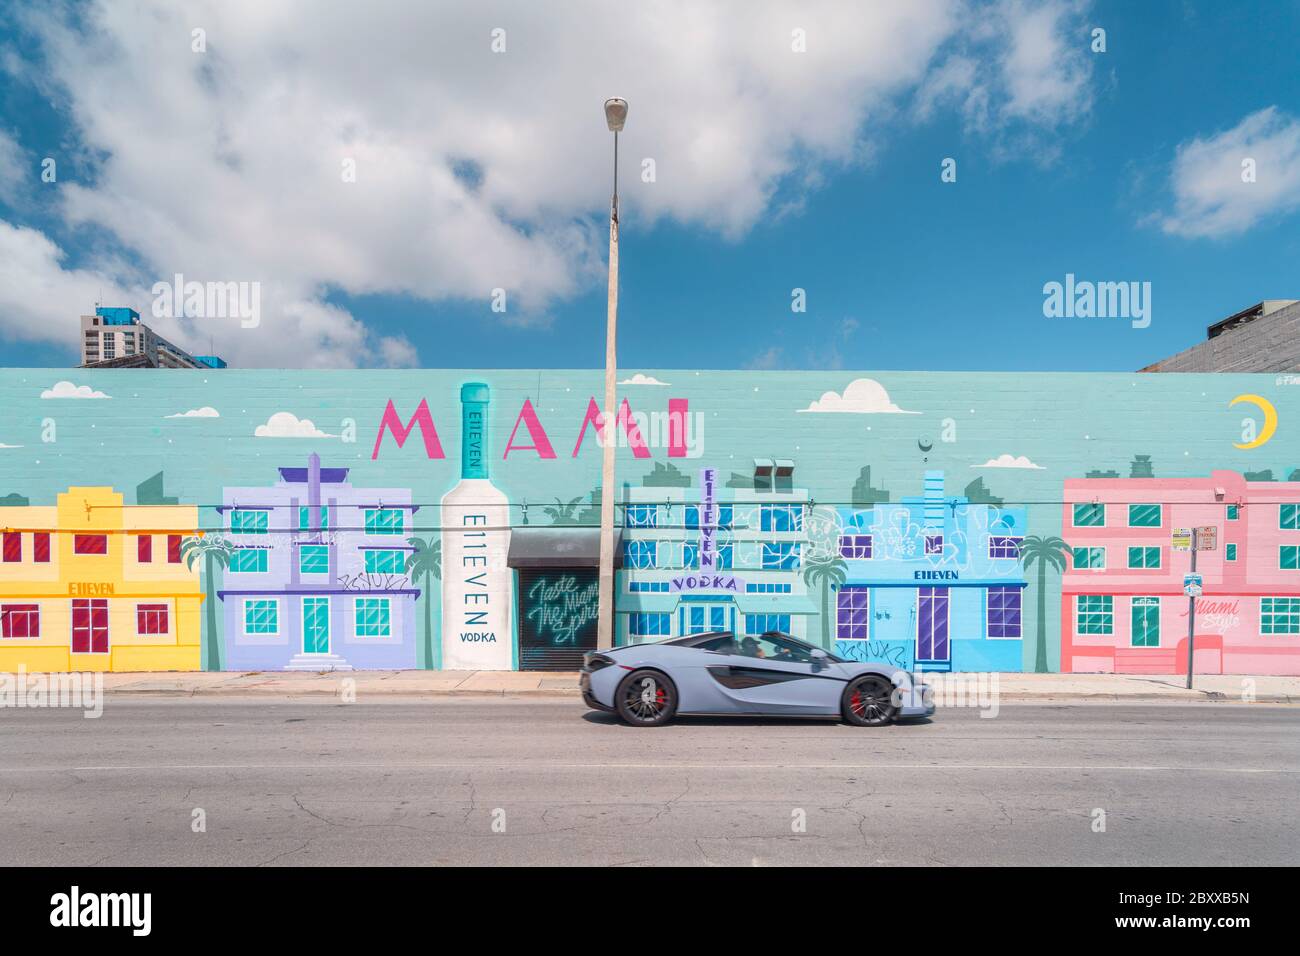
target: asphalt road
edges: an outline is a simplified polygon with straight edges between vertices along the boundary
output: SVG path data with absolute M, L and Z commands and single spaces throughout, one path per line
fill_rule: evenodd
M 655 730 L 634 730 L 567 700 L 452 699 L 366 702 L 111 698 L 97 721 L 66 710 L 0 710 L 0 862 L 6 865 L 421 864 L 951 865 L 984 864 L 1300 864 L 1300 708 L 1221 704 L 1004 706 L 995 720 L 971 711 L 942 711 L 934 721 L 873 730 L 816 722 L 694 720 Z M 1105 811 L 1105 832 L 1094 832 L 1094 810 Z M 191 829 L 202 809 L 206 832 Z

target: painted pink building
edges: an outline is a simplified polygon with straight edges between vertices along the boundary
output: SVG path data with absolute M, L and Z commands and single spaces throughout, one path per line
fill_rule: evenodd
M 1197 554 L 1197 571 L 1203 575 L 1203 595 L 1197 602 L 1194 669 L 1197 673 L 1300 675 L 1300 482 L 1251 482 L 1235 471 L 1215 471 L 1208 479 L 1114 478 L 1072 479 L 1065 481 L 1062 536 L 1071 548 L 1062 580 L 1061 665 L 1062 672 L 1186 673 L 1188 601 L 1183 592 L 1183 576 L 1190 568 L 1190 554 L 1171 549 L 1173 528 L 1217 527 L 1218 549 Z

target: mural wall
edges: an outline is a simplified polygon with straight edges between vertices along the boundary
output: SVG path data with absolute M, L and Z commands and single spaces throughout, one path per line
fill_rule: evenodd
M 626 374 L 610 439 L 616 441 L 620 533 L 616 631 L 619 644 L 725 628 L 744 636 L 779 629 L 847 657 L 931 670 L 1178 672 L 1186 669 L 1189 553 L 1177 547 L 1181 528 L 1214 527 L 1217 547 L 1197 554 L 1204 589 L 1196 604 L 1196 671 L 1300 675 L 1300 379 L 1257 375 L 862 373 L 674 370 Z M 595 642 L 602 374 L 598 371 L 310 371 L 0 370 L 0 670 L 271 670 L 571 668 Z

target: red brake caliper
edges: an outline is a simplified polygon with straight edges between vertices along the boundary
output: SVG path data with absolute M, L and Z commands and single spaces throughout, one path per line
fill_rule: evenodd
M 860 692 L 856 688 L 851 698 L 851 708 L 855 714 L 860 714 L 862 710 L 862 700 Z

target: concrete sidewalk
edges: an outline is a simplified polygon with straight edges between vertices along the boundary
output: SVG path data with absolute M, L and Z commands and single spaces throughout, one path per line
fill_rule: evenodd
M 357 671 L 311 673 L 293 672 L 105 673 L 105 692 L 115 695 L 298 697 L 338 696 L 347 688 L 354 689 L 358 698 L 373 696 L 478 696 L 579 698 L 577 673 L 458 671 Z M 1185 690 L 1183 676 L 1087 674 L 1025 674 L 1005 673 L 996 675 L 1000 702 L 1077 702 L 1194 701 L 1300 703 L 1300 677 L 1254 677 L 1197 675 L 1193 691 Z M 966 680 L 971 688 L 991 689 L 992 675 L 971 674 L 959 675 L 927 675 L 927 679 Z

